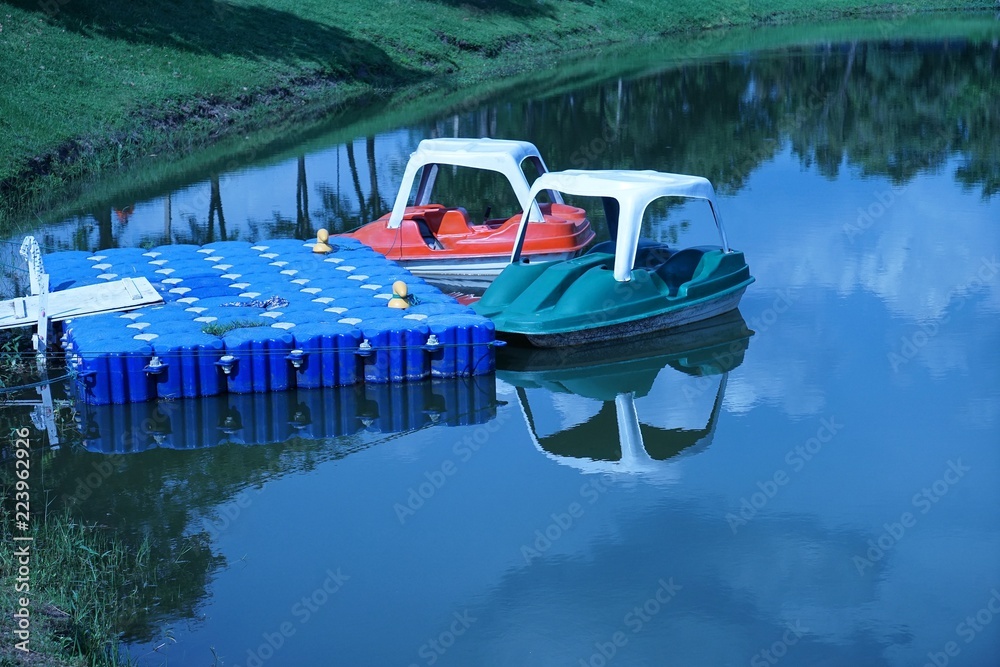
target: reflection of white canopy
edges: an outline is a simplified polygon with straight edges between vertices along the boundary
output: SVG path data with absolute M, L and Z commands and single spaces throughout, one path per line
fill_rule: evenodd
M 526 159 L 533 163 L 538 173 L 544 174 L 547 169 L 536 147 L 529 142 L 512 140 L 453 138 L 423 139 L 408 160 L 387 227 L 398 228 L 402 220 L 417 172 L 424 166 L 414 204 L 420 206 L 430 204 L 430 198 L 439 165 L 450 165 L 495 171 L 504 175 L 511 184 L 522 210 L 527 210 L 532 198 L 529 194 L 529 184 L 520 166 Z M 542 217 L 536 205 L 531 206 L 531 221 L 541 221 Z M 557 194 L 553 201 L 561 203 L 561 199 Z
M 709 445 L 724 393 L 728 374 L 716 376 L 691 376 L 668 367 L 660 371 L 648 393 L 640 395 L 633 391 L 619 391 L 614 399 L 621 458 L 616 461 L 598 460 L 552 452 L 543 445 L 541 440 L 555 436 L 564 431 L 572 431 L 590 422 L 609 401 L 570 393 L 559 393 L 553 386 L 520 386 L 518 399 L 532 442 L 537 450 L 558 463 L 576 468 L 587 473 L 617 473 L 640 474 L 651 480 L 670 482 L 677 479 L 676 465 L 678 458 L 701 451 Z M 664 434 L 690 433 L 695 434 L 706 432 L 697 448 L 682 451 L 670 461 L 653 459 L 647 451 L 641 429 L 642 425 L 650 426 Z
M 725 252 L 729 250 L 713 187 L 707 179 L 701 177 L 652 171 L 614 170 L 568 170 L 542 174 L 531 187 L 530 196 L 533 200 L 541 190 L 550 190 L 568 194 L 616 199 L 619 206 L 614 273 L 615 279 L 621 282 L 628 281 L 634 264 L 642 218 L 646 208 L 655 199 L 668 196 L 693 198 L 706 200 L 710 204 Z M 518 261 L 523 243 L 525 227 L 523 217 L 511 261 Z
M 571 393 L 558 393 L 547 388 L 525 388 L 525 394 L 529 403 L 538 403 L 532 411 L 533 437 L 545 438 L 588 422 L 603 408 L 603 401 Z

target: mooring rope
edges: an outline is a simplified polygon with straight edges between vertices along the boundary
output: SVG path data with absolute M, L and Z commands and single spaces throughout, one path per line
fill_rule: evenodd
M 0 386 L 0 394 L 9 393 L 43 386 L 63 381 L 74 377 L 78 374 L 74 371 L 70 371 L 64 375 L 49 379 L 45 381 L 40 381 L 32 383 L 7 387 Z

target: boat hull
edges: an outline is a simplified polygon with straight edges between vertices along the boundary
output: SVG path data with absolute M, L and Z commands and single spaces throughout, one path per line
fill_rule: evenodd
M 625 338 L 655 331 L 661 331 L 708 319 L 736 309 L 746 288 L 754 281 L 741 251 L 723 251 L 720 247 L 700 246 L 677 251 L 662 247 L 663 252 L 648 256 L 649 262 L 631 272 L 628 281 L 617 281 L 612 270 L 615 256 L 609 253 L 593 252 L 566 261 L 543 264 L 530 261 L 509 265 L 473 307 L 481 315 L 492 318 L 499 334 L 540 347 L 558 347 Z
M 571 332 L 525 335 L 526 340 L 533 346 L 547 348 L 570 346 L 620 339 L 672 329 L 715 317 L 736 310 L 747 287 L 743 287 L 735 292 L 669 312 L 646 318 Z
M 499 377 L 520 379 L 515 384 L 531 381 L 573 381 L 586 377 L 598 377 L 623 363 L 642 363 L 652 358 L 675 359 L 689 370 L 697 368 L 699 373 L 716 374 L 731 370 L 743 362 L 743 352 L 754 334 L 737 308 L 715 317 L 657 332 L 652 331 L 623 340 L 561 349 L 507 345 L 498 349 L 496 366 Z
M 466 258 L 416 259 L 412 260 L 400 259 L 395 261 L 414 275 L 436 283 L 441 283 L 461 288 L 487 288 L 511 261 L 509 255 L 498 257 Z M 534 261 L 548 262 L 568 260 L 578 255 L 577 251 L 539 254 L 533 256 Z
M 398 227 L 391 227 L 388 215 L 343 235 L 355 238 L 406 268 L 415 275 L 434 281 L 443 281 L 465 287 L 489 285 L 509 263 L 521 218 L 520 214 L 505 219 L 487 220 L 480 224 L 472 224 L 465 209 L 431 205 L 408 207 Z M 585 212 L 579 208 L 562 204 L 542 204 L 540 208 L 544 221 L 529 222 L 522 254 L 536 262 L 565 260 L 579 255 L 595 236 Z

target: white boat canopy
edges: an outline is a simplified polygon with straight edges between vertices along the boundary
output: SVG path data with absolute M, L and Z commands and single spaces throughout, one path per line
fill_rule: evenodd
M 451 165 L 499 172 L 505 176 L 514 190 L 522 211 L 530 210 L 530 222 L 542 221 L 542 215 L 529 192 L 529 184 L 520 165 L 526 160 L 530 161 L 540 175 L 548 171 L 536 147 L 529 142 L 512 140 L 459 138 L 423 139 L 409 158 L 388 223 L 388 228 L 398 228 L 403 218 L 417 173 L 423 168 L 415 199 L 414 206 L 428 205 L 440 165 Z M 562 198 L 556 193 L 550 193 L 554 203 L 562 203 Z
M 530 196 L 533 201 L 542 189 L 574 195 L 600 197 L 606 201 L 615 200 L 618 206 L 617 225 L 610 220 L 611 232 L 615 237 L 615 253 L 614 276 L 620 283 L 629 281 L 635 260 L 643 215 L 649 204 L 660 197 L 682 197 L 706 200 L 710 205 L 724 251 L 730 252 L 712 184 L 702 177 L 652 171 L 618 170 L 567 170 L 542 174 L 531 187 Z M 526 226 L 523 216 L 510 261 L 518 262 L 522 250 Z

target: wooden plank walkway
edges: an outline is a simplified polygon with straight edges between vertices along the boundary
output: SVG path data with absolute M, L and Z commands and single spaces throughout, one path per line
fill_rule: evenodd
M 162 302 L 162 297 L 145 277 L 137 277 L 43 294 L 47 301 L 47 315 L 49 320 L 55 321 L 108 312 L 129 310 Z M 0 329 L 36 325 L 38 321 L 40 294 L 0 302 Z

